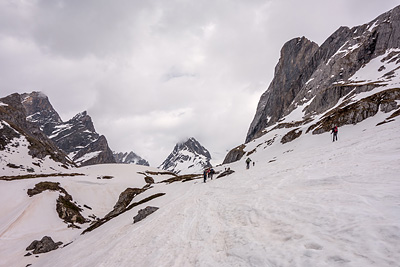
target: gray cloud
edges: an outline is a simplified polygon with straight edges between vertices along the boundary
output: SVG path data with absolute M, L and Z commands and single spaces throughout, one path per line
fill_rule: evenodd
M 226 1 L 124 0 L 111 2 L 105 0 L 69 1 L 38 0 L 34 1 L 0 1 L 0 79 L 2 95 L 40 90 L 47 94 L 63 119 L 67 120 L 80 111 L 88 110 L 99 133 L 106 135 L 112 149 L 120 151 L 133 150 L 149 160 L 155 166 L 160 164 L 177 142 L 186 137 L 194 136 L 220 161 L 227 150 L 243 142 L 260 96 L 266 89 L 272 78 L 275 65 L 278 61 L 280 48 L 288 40 L 302 35 L 320 44 L 341 25 L 354 26 L 368 22 L 398 4 L 398 0 L 369 0 L 367 5 L 364 0 L 321 1 L 317 0 L 244 0 Z

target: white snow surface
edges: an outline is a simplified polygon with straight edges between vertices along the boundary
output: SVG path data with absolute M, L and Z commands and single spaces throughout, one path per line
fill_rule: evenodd
M 319 266 L 397 266 L 400 261 L 400 145 L 398 137 L 400 126 L 399 119 L 379 126 L 374 126 L 390 115 L 379 113 L 359 124 L 340 127 L 338 142 L 332 142 L 329 133 L 318 135 L 305 134 L 291 142 L 282 145 L 279 140 L 289 129 L 281 129 L 271 132 L 247 144 L 246 151 L 257 150 L 250 156 L 256 164 L 246 171 L 244 160 L 216 168 L 219 172 L 229 167 L 236 172 L 232 175 L 203 183 L 201 179 L 183 183 L 159 184 L 134 198 L 135 202 L 156 193 L 162 192 L 167 194 L 134 208 L 89 233 L 80 236 L 82 230 L 70 229 L 56 216 L 55 203 L 58 193 L 47 191 L 30 198 L 25 191 L 41 181 L 56 181 L 69 192 L 77 203 L 89 205 L 93 210 L 85 209 L 84 216 L 91 214 L 101 217 L 110 211 L 117 200 L 120 193 L 128 187 L 142 187 L 144 183 L 143 175 L 137 173 L 153 169 L 144 166 L 117 164 L 91 166 L 74 170 L 86 176 L 44 178 L 0 182 L 0 266 L 90 266 Z M 58 250 L 35 256 L 24 257 L 26 247 L 35 239 L 39 240 L 46 235 L 51 236 L 55 242 L 73 243 Z M 149 205 L 161 208 L 142 221 L 134 224 L 133 218 L 139 210 Z M 164 175 L 152 175 L 156 182 L 168 178 Z M 109 180 L 97 178 L 108 174 L 115 178 Z M 272 145 L 266 143 L 277 135 Z

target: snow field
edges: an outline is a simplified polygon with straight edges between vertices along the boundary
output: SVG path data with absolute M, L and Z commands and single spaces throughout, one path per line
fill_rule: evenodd
M 303 133 L 301 137 L 283 145 L 279 141 L 290 129 L 281 129 L 271 132 L 248 144 L 246 151 L 258 150 L 249 157 L 257 164 L 246 171 L 244 160 L 217 168 L 218 172 L 229 166 L 236 173 L 223 178 L 202 183 L 202 179 L 183 183 L 159 184 L 135 198 L 134 202 L 160 192 L 167 194 L 152 200 L 117 217 L 85 235 L 80 235 L 82 230 L 68 230 L 62 222 L 58 225 L 54 216 L 57 193 L 48 192 L 29 198 L 24 191 L 43 179 L 10 182 L 0 181 L 0 200 L 7 204 L 0 208 L 1 235 L 0 242 L 1 266 L 25 266 L 29 263 L 35 266 L 275 266 L 395 266 L 400 260 L 400 182 L 399 177 L 400 161 L 399 120 L 378 126 L 389 114 L 379 113 L 359 124 L 339 127 L 339 142 L 332 142 L 330 134 L 312 135 Z M 92 212 L 100 217 L 111 210 L 121 192 L 128 187 L 140 187 L 144 185 L 144 176 L 136 173 L 151 169 L 143 166 L 110 164 L 79 168 L 74 172 L 84 172 L 86 176 L 56 178 L 80 205 L 86 204 L 93 208 Z M 51 235 L 55 241 L 74 241 L 71 245 L 46 254 L 41 254 L 39 258 L 23 257 L 25 248 L 35 239 L 39 239 L 45 235 Z M 138 210 L 149 205 L 161 208 L 141 222 L 133 224 L 133 218 Z M 163 175 L 150 175 L 157 181 L 168 179 Z M 48 215 L 42 217 L 35 207 L 42 207 Z M 271 139 L 278 134 L 273 145 L 269 146 L 264 142 Z M 96 178 L 105 175 L 115 176 L 110 180 Z M 5 200 L 13 198 L 12 204 Z

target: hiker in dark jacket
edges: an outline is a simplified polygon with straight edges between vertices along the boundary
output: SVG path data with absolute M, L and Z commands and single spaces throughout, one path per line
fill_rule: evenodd
M 253 161 L 249 158 L 247 158 L 246 163 L 246 168 L 249 169 L 250 167 L 250 162 Z
M 208 170 L 206 169 L 203 171 L 204 183 L 206 183 L 208 172 Z
M 213 178 L 214 173 L 215 175 L 215 171 L 212 167 L 209 171 L 208 177 L 212 180 Z
M 337 140 L 338 128 L 338 127 L 334 125 L 332 128 L 331 134 L 333 134 L 333 143 L 335 140 L 335 138 L 337 142 L 338 138 Z

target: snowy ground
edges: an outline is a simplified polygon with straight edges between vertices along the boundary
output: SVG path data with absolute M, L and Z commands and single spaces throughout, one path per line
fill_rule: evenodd
M 244 160 L 217 169 L 228 167 L 236 171 L 233 175 L 204 183 L 199 180 L 184 183 L 158 184 L 134 202 L 161 191 L 168 194 L 127 212 L 89 233 L 80 236 L 81 231 L 68 229 L 58 218 L 54 210 L 57 193 L 48 192 L 29 198 L 25 191 L 39 181 L 52 179 L 60 182 L 78 203 L 94 207 L 92 212 L 101 217 L 111 209 L 120 194 L 126 187 L 140 187 L 144 185 L 143 176 L 136 173 L 147 168 L 130 165 L 106 165 L 89 167 L 77 170 L 88 175 L 75 177 L 38 179 L 12 182 L 0 181 L 0 259 L 0 266 L 93 266 L 313 266 L 398 266 L 400 258 L 400 164 L 399 119 L 379 126 L 374 126 L 386 118 L 388 114 L 379 114 L 355 126 L 346 126 L 339 129 L 339 141 L 333 143 L 328 133 L 315 136 L 308 134 L 284 145 L 278 142 L 289 129 L 281 129 L 267 134 L 249 145 L 248 152 L 257 146 L 257 152 L 250 156 L 255 163 L 249 170 L 245 169 Z M 40 239 L 45 235 L 51 235 L 55 241 L 74 242 L 70 245 L 46 254 L 24 257 L 26 247 L 35 239 Z M 141 222 L 134 224 L 132 218 L 138 210 L 148 205 L 161 208 Z M 272 146 L 258 145 L 272 138 L 275 134 L 279 135 Z M 114 179 L 109 180 L 97 179 L 98 175 L 113 175 Z M 152 176 L 159 180 L 166 177 Z

